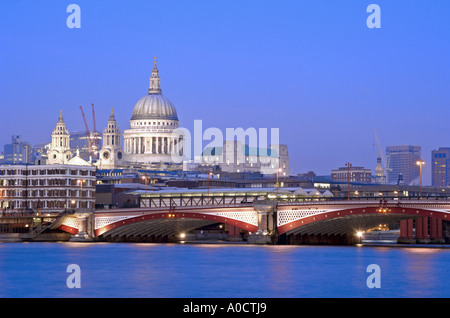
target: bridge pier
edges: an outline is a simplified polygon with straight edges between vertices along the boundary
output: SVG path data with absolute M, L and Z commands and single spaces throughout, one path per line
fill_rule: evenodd
M 431 243 L 437 244 L 441 244 L 445 243 L 445 240 L 443 236 L 443 228 L 442 219 L 436 218 L 430 218 L 430 237 Z
M 412 219 L 408 219 L 404 220 L 400 220 L 400 235 L 398 239 L 397 238 L 397 243 L 402 244 L 414 244 L 416 243 L 416 239 L 414 236 L 414 220 Z
M 277 235 L 275 218 L 276 216 L 277 202 L 272 200 L 255 200 L 254 208 L 257 213 L 258 217 L 258 230 L 247 237 L 247 242 L 251 244 L 273 244 L 276 240 Z
M 83 209 L 78 210 L 74 215 L 78 220 L 78 232 L 70 237 L 69 242 L 94 242 L 94 229 L 93 225 L 94 213 L 95 212 Z
M 421 217 L 416 219 L 400 220 L 400 235 L 397 242 L 401 244 L 416 244 L 414 243 L 423 244 L 440 244 L 445 243 L 442 228 L 443 228 L 442 219 L 431 217 Z M 412 231 L 415 226 L 415 233 Z
M 430 240 L 428 236 L 428 218 L 426 217 L 421 217 L 423 218 L 418 218 L 414 221 L 416 221 L 416 237 L 417 243 L 425 244 L 430 243 Z

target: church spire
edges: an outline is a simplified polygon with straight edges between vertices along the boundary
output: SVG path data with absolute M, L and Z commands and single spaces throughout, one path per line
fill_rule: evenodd
M 160 81 L 159 73 L 157 68 L 157 64 L 156 60 L 157 58 L 155 55 L 154 60 L 154 65 L 150 79 L 150 87 L 148 91 L 149 94 L 161 94 Z
M 114 113 L 113 108 L 111 108 L 111 113 L 109 119 L 109 121 L 116 121 Z
M 62 112 L 62 110 L 60 110 L 60 113 L 59 118 L 57 122 L 58 123 L 64 123 Z

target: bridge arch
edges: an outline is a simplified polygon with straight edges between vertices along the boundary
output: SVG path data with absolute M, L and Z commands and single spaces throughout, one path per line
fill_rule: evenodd
M 164 236 L 174 237 L 182 233 L 186 233 L 194 229 L 217 223 L 222 223 L 235 226 L 249 232 L 253 232 L 257 230 L 257 219 L 256 214 L 252 208 L 235 210 L 225 209 L 201 209 L 197 208 L 195 209 L 172 209 L 155 211 L 154 209 L 146 211 L 141 209 L 133 211 L 128 211 L 127 215 L 122 214 L 114 217 L 114 213 L 109 213 L 104 216 L 100 212 L 96 217 L 96 224 L 94 234 L 99 239 L 116 236 L 130 236 L 149 237 L 156 236 L 160 237 Z
M 450 220 L 450 215 L 449 211 L 437 209 L 424 208 L 420 206 L 389 206 L 381 207 L 379 204 L 366 207 L 346 208 L 337 208 L 324 209 L 319 212 L 304 216 L 278 226 L 278 234 L 290 234 L 335 235 L 349 235 L 354 234 L 358 231 L 363 231 L 372 228 L 381 223 L 390 223 L 407 219 L 428 217 L 446 220 Z M 279 217 L 282 212 L 279 209 Z

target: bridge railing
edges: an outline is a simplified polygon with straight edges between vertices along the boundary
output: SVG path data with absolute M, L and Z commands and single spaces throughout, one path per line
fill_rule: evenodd
M 277 196 L 270 195 L 266 196 L 257 195 L 253 196 L 237 196 L 232 198 L 221 196 L 211 196 L 189 197 L 178 196 L 168 197 L 157 197 L 146 199 L 141 198 L 139 206 L 133 207 L 129 207 L 134 209 L 139 208 L 171 209 L 176 208 L 213 206 L 218 208 L 223 207 L 235 207 L 250 206 L 254 204 L 255 200 L 267 199 L 272 201 L 276 201 L 280 204 L 299 203 L 304 203 L 337 202 L 367 202 L 372 201 L 376 202 L 389 201 L 408 201 L 413 202 L 450 201 L 450 196 L 443 195 L 427 196 L 417 197 L 419 196 L 404 196 L 400 195 L 388 196 L 354 196 L 348 197 L 344 196 L 336 197 L 304 196 L 298 196 L 286 194 L 280 194 Z M 116 210 L 116 208 L 110 209 L 105 209 L 97 208 L 96 211 L 105 211 Z M 121 210 L 128 208 L 118 208 Z M 224 199 L 227 198 L 228 202 Z

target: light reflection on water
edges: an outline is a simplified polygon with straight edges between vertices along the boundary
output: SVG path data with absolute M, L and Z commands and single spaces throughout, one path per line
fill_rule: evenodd
M 255 246 L 243 244 L 153 244 L 89 243 L 2 243 L 0 247 L 0 297 L 187 297 L 254 298 L 345 297 L 449 297 L 450 293 L 445 286 L 450 276 L 446 269 L 450 264 L 450 249 L 418 247 L 419 248 L 343 246 Z M 69 289 L 66 285 L 67 274 L 66 269 L 69 264 L 78 264 L 81 269 L 81 289 Z M 369 289 L 365 283 L 369 274 L 365 270 L 369 264 L 378 264 L 381 269 L 381 289 Z

